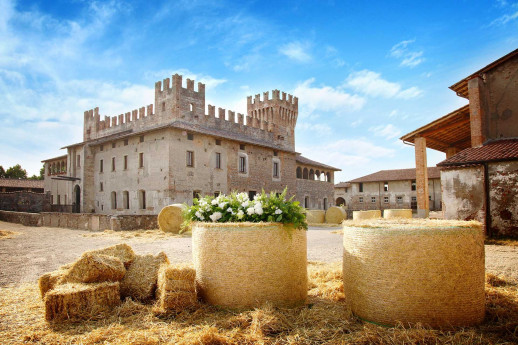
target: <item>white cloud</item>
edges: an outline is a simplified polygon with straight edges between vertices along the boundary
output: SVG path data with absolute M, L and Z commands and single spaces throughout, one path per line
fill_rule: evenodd
M 312 61 L 312 57 L 309 52 L 310 46 L 309 42 L 304 42 L 294 41 L 284 45 L 279 48 L 279 52 L 284 55 L 285 55 L 291 59 L 302 63 L 306 63 Z
M 293 91 L 293 94 L 299 98 L 299 106 L 301 109 L 299 112 L 302 117 L 312 114 L 315 110 L 335 112 L 339 114 L 359 110 L 365 105 L 365 99 L 360 96 L 350 94 L 338 89 L 328 86 L 316 87 L 312 85 L 316 79 L 311 78 L 299 84 Z
M 390 82 L 382 78 L 380 74 L 369 70 L 361 70 L 363 71 L 354 72 L 349 75 L 344 83 L 344 87 L 347 87 L 371 97 L 396 98 L 407 99 L 416 97 L 422 94 L 422 92 L 418 87 L 413 87 L 403 90 L 399 83 Z
M 296 127 L 297 130 L 308 131 L 317 135 L 322 136 L 328 136 L 332 134 L 332 128 L 328 125 L 324 123 L 317 123 L 299 122 Z
M 511 21 L 512 21 L 518 18 L 518 11 L 515 12 L 510 14 L 508 14 L 502 15 L 502 16 L 492 21 L 489 25 L 489 26 L 498 25 L 504 25 Z
M 401 132 L 398 128 L 391 124 L 386 124 L 388 125 L 381 125 L 373 127 L 370 127 L 369 130 L 371 132 L 376 136 L 383 137 L 387 139 L 392 139 L 398 137 L 401 133 Z
M 423 51 L 413 51 L 409 49 L 409 45 L 415 42 L 415 40 L 405 40 L 398 43 L 391 48 L 390 52 L 390 56 L 401 60 L 400 66 L 414 67 L 422 63 L 425 59 L 423 56 Z

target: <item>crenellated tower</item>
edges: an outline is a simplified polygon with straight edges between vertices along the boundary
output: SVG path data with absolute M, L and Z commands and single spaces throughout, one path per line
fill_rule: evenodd
M 269 92 L 263 92 L 263 101 L 258 93 L 254 99 L 251 95 L 247 97 L 247 124 L 252 123 L 253 127 L 267 126 L 267 128 L 260 128 L 274 133 L 274 140 L 278 142 L 284 142 L 288 144 L 287 146 L 294 150 L 295 148 L 295 130 L 298 114 L 298 98 L 284 92 L 281 93 L 279 90 L 273 90 L 271 100 L 269 97 Z
M 171 81 L 168 77 L 161 82 L 159 81 L 155 83 L 155 109 L 156 113 L 166 119 L 171 119 L 171 120 L 201 116 L 205 114 L 205 84 L 198 82 L 197 87 L 197 91 L 194 90 L 194 80 L 186 79 L 186 88 L 182 87 L 182 75 L 174 74 Z

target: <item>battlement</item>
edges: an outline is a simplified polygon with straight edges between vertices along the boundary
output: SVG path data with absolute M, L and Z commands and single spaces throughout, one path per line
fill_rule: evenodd
M 194 90 L 194 85 L 195 81 L 188 78 L 186 80 L 186 85 L 184 88 L 182 85 L 182 81 L 183 77 L 179 74 L 175 74 L 170 78 L 166 78 L 161 81 L 157 81 L 155 84 L 155 93 L 171 92 L 174 90 L 181 90 L 181 89 L 190 91 L 200 93 L 204 95 L 205 93 L 205 84 L 198 82 L 197 91 Z
M 254 106 L 262 106 L 266 103 L 277 103 L 281 104 L 282 103 L 286 106 L 290 107 L 295 106 L 298 108 L 298 98 L 286 93 L 276 89 L 277 90 L 272 90 L 272 99 L 269 98 L 269 92 L 263 92 L 263 98 L 261 101 L 261 95 L 257 93 L 253 99 L 252 95 L 247 97 L 247 105 Z

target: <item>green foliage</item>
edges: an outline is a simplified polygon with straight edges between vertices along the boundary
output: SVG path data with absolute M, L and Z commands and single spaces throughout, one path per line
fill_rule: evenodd
M 0 166 L 0 178 L 4 178 L 5 176 L 5 171 L 3 167 L 4 166 Z
M 254 197 L 254 200 L 249 200 L 248 193 L 239 193 L 233 192 L 229 196 L 221 195 L 217 197 L 209 196 L 193 200 L 193 206 L 187 207 L 184 211 L 184 217 L 185 221 L 183 227 L 188 229 L 190 222 L 194 221 L 215 222 L 221 223 L 230 222 L 277 222 L 285 224 L 295 228 L 307 229 L 307 225 L 305 215 L 302 208 L 297 201 L 293 201 L 293 197 L 286 201 L 287 188 L 282 193 L 278 195 L 274 193 L 267 194 L 263 191 Z
M 20 164 L 18 164 L 14 166 L 7 169 L 4 176 L 5 178 L 22 179 L 27 179 L 27 174 L 26 170 L 21 167 Z

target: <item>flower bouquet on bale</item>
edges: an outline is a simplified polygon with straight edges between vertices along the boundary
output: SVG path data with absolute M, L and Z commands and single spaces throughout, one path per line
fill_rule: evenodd
M 251 200 L 246 193 L 234 193 L 216 197 L 208 196 L 194 200 L 193 206 L 188 207 L 184 212 L 185 221 L 184 225 L 192 228 L 193 255 L 198 293 L 204 301 L 210 304 L 233 308 L 257 307 L 267 302 L 275 305 L 288 306 L 299 305 L 305 302 L 307 297 L 307 224 L 303 210 L 293 198 L 286 200 L 286 189 L 280 194 L 262 192 Z

